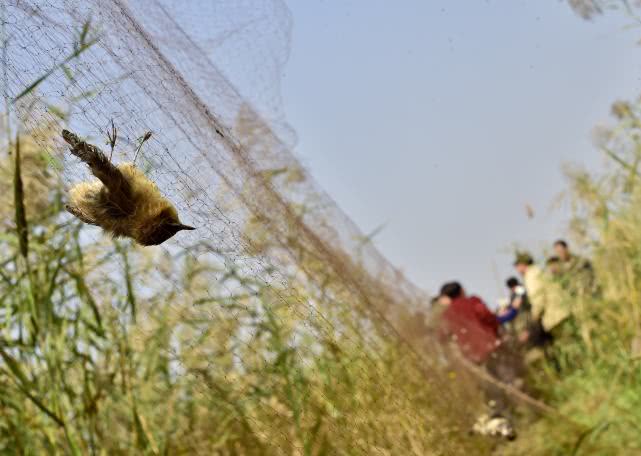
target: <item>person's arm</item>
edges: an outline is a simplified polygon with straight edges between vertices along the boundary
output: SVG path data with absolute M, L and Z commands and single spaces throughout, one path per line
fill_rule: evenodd
M 504 324 L 511 321 L 516 317 L 518 313 L 517 309 L 511 306 L 507 309 L 507 311 L 497 316 L 498 321 L 500 324 Z

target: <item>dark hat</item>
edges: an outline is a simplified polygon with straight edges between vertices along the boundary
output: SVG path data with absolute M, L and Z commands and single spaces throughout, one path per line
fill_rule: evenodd
M 532 265 L 534 262 L 533 257 L 527 252 L 517 252 L 516 254 L 516 258 L 514 264 L 515 266 L 521 264 Z

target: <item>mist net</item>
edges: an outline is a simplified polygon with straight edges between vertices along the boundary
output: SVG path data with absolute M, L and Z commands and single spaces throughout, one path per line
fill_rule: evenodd
M 22 173 L 29 237 L 26 256 L 2 252 L 3 265 L 15 276 L 2 286 L 16 301 L 3 309 L 4 337 L 2 387 L 11 391 L 19 405 L 3 404 L 2 441 L 6 448 L 21 444 L 38 451 L 70 449 L 79 452 L 136 448 L 155 454 L 337 454 L 433 454 L 461 449 L 457 436 L 469 423 L 467 408 L 478 402 L 468 379 L 443 357 L 432 334 L 427 297 L 389 263 L 305 171 L 292 152 L 297 137 L 284 119 L 279 86 L 281 70 L 288 57 L 292 18 L 280 0 L 226 0 L 183 2 L 163 0 L 8 1 L 1 5 L 5 149 L 14 152 L 18 135 L 21 139 Z M 113 162 L 134 161 L 175 205 L 183 222 L 198 228 L 179 233 L 161 246 L 141 248 L 126 240 L 111 240 L 94 227 L 81 224 L 62 209 L 66 188 L 90 177 L 85 166 L 69 154 L 59 135 L 63 127 L 75 132 L 110 154 L 105 135 L 113 123 L 119 134 L 112 156 Z M 9 232 L 20 226 L 10 209 L 2 222 Z M 13 172 L 14 154 L 3 153 L 7 170 Z M 10 241 L 5 252 L 14 252 L 18 241 Z M 6 207 L 21 204 L 11 196 Z M 152 137 L 138 148 L 147 131 Z

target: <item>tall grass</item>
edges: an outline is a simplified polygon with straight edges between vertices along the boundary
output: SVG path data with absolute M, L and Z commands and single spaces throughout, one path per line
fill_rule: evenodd
M 526 430 L 527 437 L 510 448 L 509 454 L 573 455 L 628 455 L 641 453 L 641 377 L 639 345 L 641 334 L 641 205 L 641 126 L 640 107 L 638 103 L 617 102 L 612 106 L 616 124 L 596 131 L 596 142 L 612 162 L 599 174 L 591 174 L 579 168 L 568 169 L 573 216 L 571 225 L 575 240 L 590 252 L 601 290 L 597 295 L 580 293 L 565 298 L 572 307 L 577 321 L 577 331 L 573 338 L 564 340 L 557 349 L 561 360 L 565 360 L 559 372 L 546 365 L 538 376 L 538 390 L 547 400 L 560 411 L 583 425 L 583 429 L 570 429 L 553 419 L 545 419 L 534 422 Z
M 485 453 L 487 444 L 468 437 L 473 387 L 431 357 L 425 366 L 414 350 L 389 331 L 386 324 L 362 303 L 347 277 L 342 277 L 299 246 L 288 247 L 298 263 L 281 280 L 268 285 L 262 278 L 272 273 L 271 266 L 246 272 L 235 264 L 235 255 L 280 255 L 282 244 L 258 218 L 249 218 L 242 227 L 251 244 L 244 252 L 224 252 L 204 239 L 181 250 L 142 249 L 127 241 L 113 241 L 84 226 L 63 211 L 63 185 L 46 152 L 54 147 L 58 121 L 69 121 L 67 111 L 55 108 L 52 125 L 37 125 L 38 132 L 23 130 L 17 120 L 0 163 L 0 322 L 0 454 L 158 454 L 301 455 L 354 454 L 407 455 Z M 88 23 L 81 28 L 71 54 L 6 103 L 46 103 L 37 90 L 57 70 L 74 77 L 67 65 L 95 43 Z M 285 170 L 288 181 L 298 180 L 296 170 Z M 418 321 L 408 316 L 408 329 Z
M 44 164 L 41 147 L 25 132 L 11 143 L 11 152 L 1 169 L 12 170 L 17 183 L 14 203 L 3 206 L 3 223 L 13 228 L 0 237 L 0 318 L 3 323 L 0 344 L 0 449 L 5 454 L 457 454 L 473 447 L 482 452 L 483 445 L 466 436 L 468 418 L 451 407 L 453 390 L 426 379 L 425 372 L 403 346 L 371 329 L 366 335 L 362 318 L 350 302 L 341 301 L 337 292 L 314 291 L 292 276 L 288 290 L 265 285 L 264 281 L 241 273 L 204 241 L 174 255 L 160 250 L 142 250 L 129 243 L 82 235 L 83 227 L 62 212 L 60 182 L 55 178 L 45 182 L 49 192 L 28 193 Z M 316 315 L 300 313 L 300 302 L 315 300 L 327 311 Z M 49 212 L 36 212 L 29 208 L 46 202 Z

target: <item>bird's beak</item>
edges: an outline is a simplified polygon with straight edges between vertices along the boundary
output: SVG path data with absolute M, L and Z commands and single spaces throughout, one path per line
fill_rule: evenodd
M 178 224 L 179 229 L 182 230 L 195 230 L 196 228 L 191 226 L 182 224 Z

